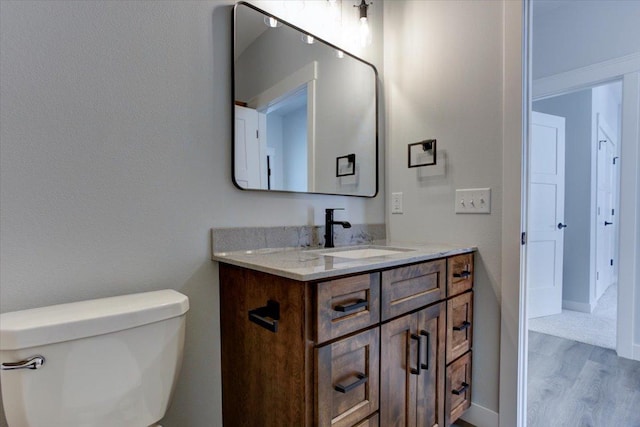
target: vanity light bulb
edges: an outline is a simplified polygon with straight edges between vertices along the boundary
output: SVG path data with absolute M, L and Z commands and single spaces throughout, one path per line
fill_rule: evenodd
M 361 47 L 365 47 L 370 44 L 371 44 L 371 32 L 369 26 L 368 20 L 366 17 L 362 17 L 361 19 L 360 17 L 360 35 L 359 33 Z
M 313 44 L 314 42 L 314 37 L 310 35 L 303 34 L 302 36 L 302 40 L 306 43 L 309 44 Z
M 266 16 L 265 15 L 264 20 L 265 23 L 268 27 L 273 28 L 280 27 L 282 24 L 276 19 L 272 17 Z
M 336 57 L 341 59 L 344 58 L 344 52 L 340 50 L 336 50 Z

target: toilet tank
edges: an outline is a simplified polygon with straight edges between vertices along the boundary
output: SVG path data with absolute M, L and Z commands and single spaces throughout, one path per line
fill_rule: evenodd
M 4 364 L 18 362 L 38 355 L 44 357 L 45 363 L 38 369 L 2 370 L 0 374 L 3 401 L 9 426 L 24 427 L 78 426 L 107 427 L 120 426 L 141 427 L 148 426 L 160 420 L 165 414 L 181 366 L 185 327 L 185 316 L 189 306 L 188 297 L 172 290 L 157 291 L 71 303 L 1 314 L 0 319 L 0 362 Z

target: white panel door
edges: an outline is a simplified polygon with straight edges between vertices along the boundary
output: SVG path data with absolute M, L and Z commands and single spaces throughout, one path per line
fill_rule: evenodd
M 558 314 L 562 309 L 562 282 L 564 222 L 565 118 L 534 112 L 532 112 L 532 136 L 529 148 L 529 174 L 528 193 L 526 282 L 528 293 L 528 314 L 529 318 Z
M 614 260 L 616 227 L 615 208 L 615 199 L 616 177 L 614 160 L 617 151 L 616 142 L 612 137 L 613 133 L 600 115 L 598 115 L 598 138 L 596 179 L 597 183 L 596 202 L 596 274 L 595 301 L 599 299 L 607 288 L 615 281 L 615 264 Z
M 254 109 L 235 105 L 235 112 L 234 175 L 237 184 L 243 188 L 256 189 L 265 188 L 267 187 L 262 185 L 261 170 L 266 168 L 261 161 L 261 156 L 262 148 L 260 143 L 259 134 L 260 120 L 264 121 L 260 114 Z M 264 157 L 264 163 L 266 163 L 266 154 Z

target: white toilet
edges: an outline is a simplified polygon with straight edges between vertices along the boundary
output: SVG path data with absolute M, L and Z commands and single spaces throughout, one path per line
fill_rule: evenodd
M 182 361 L 186 313 L 189 307 L 188 297 L 172 290 L 157 291 L 85 301 L 0 314 L 0 377 L 4 409 L 10 427 L 144 427 L 152 425 L 162 419 L 170 401 Z

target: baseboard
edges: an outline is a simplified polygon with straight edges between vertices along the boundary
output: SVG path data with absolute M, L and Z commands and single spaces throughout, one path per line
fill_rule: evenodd
M 569 310 L 587 313 L 592 313 L 594 307 L 592 307 L 590 303 L 585 303 L 568 300 L 563 300 L 562 303 L 562 308 Z
M 465 412 L 461 418 L 464 421 L 478 427 L 495 427 L 499 425 L 499 415 L 498 413 L 486 408 L 472 402 L 471 407 Z

